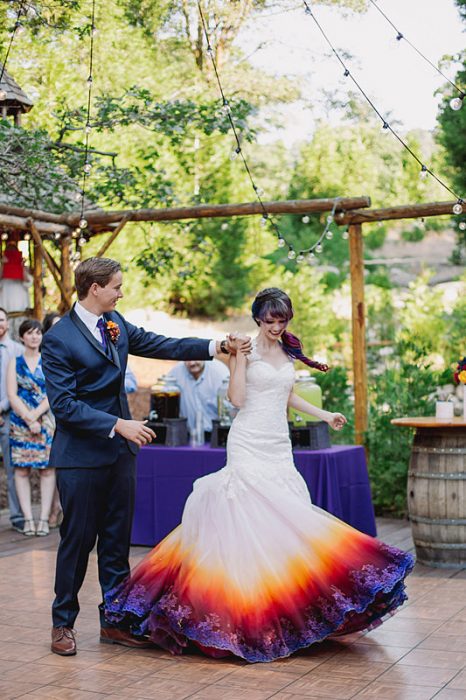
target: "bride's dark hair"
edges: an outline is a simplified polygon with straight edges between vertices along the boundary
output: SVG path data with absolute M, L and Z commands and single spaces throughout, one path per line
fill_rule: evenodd
M 252 305 L 252 316 L 258 326 L 260 321 L 264 321 L 268 318 L 278 318 L 290 321 L 293 317 L 293 310 L 291 300 L 287 294 L 280 289 L 271 287 L 273 288 L 267 288 L 258 293 Z M 301 361 L 310 367 L 318 369 L 324 372 L 328 371 L 328 365 L 313 360 L 304 355 L 302 343 L 295 335 L 285 330 L 281 336 L 281 340 L 284 351 L 292 358 Z

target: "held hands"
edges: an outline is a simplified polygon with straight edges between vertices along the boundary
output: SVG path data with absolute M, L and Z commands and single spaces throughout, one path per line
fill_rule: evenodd
M 250 336 L 249 336 L 237 332 L 231 333 L 227 336 L 227 347 L 231 354 L 235 354 L 240 353 L 245 355 L 249 355 L 252 350 L 252 342 Z
M 29 423 L 29 428 L 32 434 L 39 434 L 41 431 L 41 425 L 39 421 L 38 420 L 32 421 L 34 422 Z
M 147 421 L 127 420 L 119 418 L 115 426 L 115 432 L 116 432 L 126 439 L 135 443 L 139 446 L 145 445 L 151 442 L 156 436 L 153 430 L 146 426 Z
M 342 429 L 347 422 L 346 418 L 343 414 L 339 413 L 331 413 L 329 418 L 327 422 L 333 429 L 338 431 Z

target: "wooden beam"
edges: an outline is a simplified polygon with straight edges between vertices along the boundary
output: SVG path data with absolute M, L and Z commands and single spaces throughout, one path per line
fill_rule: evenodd
M 119 223 L 123 218 L 129 215 L 128 221 L 169 221 L 184 219 L 212 218 L 262 214 L 262 208 L 259 202 L 250 203 L 207 205 L 159 209 L 144 209 L 113 211 L 88 210 L 83 213 L 90 226 L 100 224 Z M 264 206 L 271 214 L 286 213 L 295 214 L 331 211 L 336 200 L 338 200 L 337 211 L 344 211 L 350 209 L 356 209 L 370 206 L 370 197 L 343 197 L 337 198 L 298 200 L 291 200 L 264 202 Z M 3 204 L 0 208 L 0 213 L 16 216 L 20 218 L 31 218 L 36 221 L 63 224 L 67 224 L 71 227 L 76 227 L 82 217 L 79 212 L 59 214 L 54 214 L 38 210 L 16 207 Z
M 60 290 L 62 297 L 62 301 L 66 299 L 67 295 L 66 290 L 58 273 L 54 262 L 48 252 L 43 245 L 40 234 L 35 225 L 35 223 L 32 219 L 28 219 L 29 229 L 36 245 L 37 245 L 56 283 Z
M 420 218 L 443 215 L 453 215 L 453 206 L 458 202 L 454 201 L 448 202 L 439 202 L 420 204 L 410 204 L 378 209 L 369 209 L 361 211 L 357 210 L 352 210 L 351 212 L 337 213 L 335 217 L 335 222 L 339 225 L 357 224 L 371 222 L 401 219 L 409 219 Z M 463 210 L 466 211 L 466 203 Z
M 128 216 L 130 221 L 145 221 L 149 222 L 207 218 L 213 218 L 252 215 L 261 215 L 263 210 L 259 202 L 238 204 L 198 205 L 197 206 L 161 209 L 142 209 L 104 212 L 86 211 L 84 215 L 90 226 L 94 224 L 119 222 L 124 216 Z M 296 200 L 264 202 L 264 206 L 267 212 L 274 214 L 283 213 L 296 214 L 331 211 L 335 203 L 335 198 L 330 199 Z M 354 198 L 338 198 L 337 210 L 343 210 L 370 206 L 370 197 L 356 197 Z M 79 214 L 67 214 L 63 221 L 70 226 L 76 226 L 79 222 Z
M 367 429 L 367 403 L 368 399 L 367 386 L 367 372 L 365 326 L 364 279 L 363 250 L 362 225 L 358 224 L 350 224 L 349 230 L 350 269 L 351 281 L 352 317 L 352 353 L 353 377 L 355 401 L 355 442 L 360 445 L 364 443 L 364 435 Z
M 34 317 L 39 320 L 43 320 L 44 312 L 42 284 L 43 260 L 40 248 L 34 240 L 33 245 L 33 291 L 34 313 Z
M 124 227 L 129 220 L 129 216 L 127 215 L 120 221 L 117 227 L 110 235 L 103 244 L 99 250 L 96 254 L 96 257 L 102 257 L 107 250 L 117 237 Z
M 28 220 L 29 219 L 16 216 L 0 213 L 0 227 L 1 227 L 23 231 L 29 231 Z M 36 220 L 36 229 L 39 233 L 46 234 L 53 234 L 57 232 L 64 234 L 69 234 L 70 230 L 68 226 L 64 224 L 46 222 L 41 220 Z
M 65 237 L 60 240 L 61 256 L 61 263 L 60 267 L 61 277 L 66 296 L 62 298 L 59 308 L 59 313 L 63 314 L 71 308 L 72 304 L 72 297 L 74 289 L 72 277 L 71 256 L 71 237 Z

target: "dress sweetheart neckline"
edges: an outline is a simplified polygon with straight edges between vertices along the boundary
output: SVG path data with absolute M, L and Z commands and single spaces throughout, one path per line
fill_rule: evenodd
M 262 359 L 258 358 L 255 362 L 262 362 L 262 363 L 267 365 L 277 372 L 281 371 L 284 367 L 291 365 L 290 361 L 284 363 L 279 367 L 278 368 L 274 366 L 270 363 Z

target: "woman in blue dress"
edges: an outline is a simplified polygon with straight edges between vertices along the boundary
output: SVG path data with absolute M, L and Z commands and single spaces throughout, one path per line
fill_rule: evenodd
M 10 440 L 11 462 L 15 470 L 15 485 L 25 521 L 23 535 L 30 536 L 37 535 L 42 536 L 50 534 L 48 522 L 55 486 L 55 470 L 48 468 L 50 450 L 53 434 L 53 419 L 46 394 L 40 351 L 42 339 L 42 325 L 37 319 L 27 319 L 20 325 L 19 336 L 24 345 L 24 355 L 12 360 L 8 366 L 7 381 L 7 390 L 11 407 L 10 426 Z M 32 513 L 30 476 L 32 468 L 40 472 L 41 507 L 40 518 L 36 529 Z

